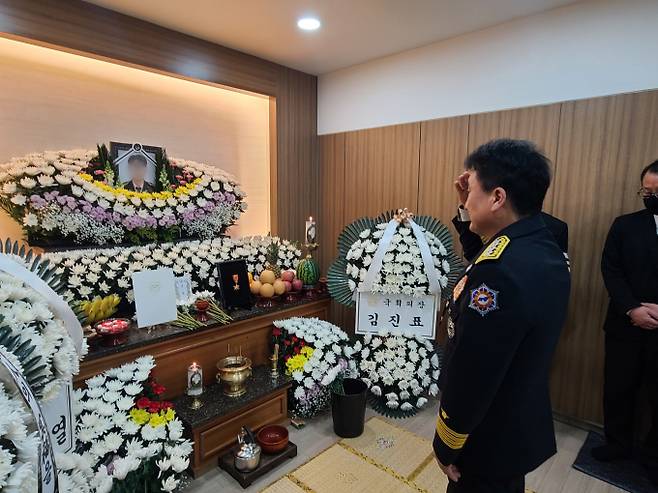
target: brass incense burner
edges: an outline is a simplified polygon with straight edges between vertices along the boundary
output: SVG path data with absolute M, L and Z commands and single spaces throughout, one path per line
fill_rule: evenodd
M 252 363 L 250 359 L 241 355 L 236 355 L 223 358 L 217 364 L 218 372 L 216 376 L 218 382 L 222 382 L 224 394 L 231 397 L 237 397 L 243 395 L 246 391 L 246 382 L 252 373 L 251 367 Z

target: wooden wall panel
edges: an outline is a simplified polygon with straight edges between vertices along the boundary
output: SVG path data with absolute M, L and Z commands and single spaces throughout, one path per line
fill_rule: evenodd
M 431 215 L 440 219 L 452 232 L 455 245 L 459 245 L 458 238 L 451 222 L 456 212 L 458 201 L 457 194 L 453 185 L 456 177 L 463 171 L 463 163 L 467 153 L 469 116 L 459 117 L 427 121 L 421 123 L 421 137 L 418 204 L 416 212 L 420 215 Z
M 292 240 L 303 241 L 304 221 L 308 215 L 317 215 L 319 201 L 318 186 L 318 140 L 316 128 L 317 102 L 317 78 L 257 57 L 187 35 L 79 0 L 0 0 L 0 35 L 18 40 L 71 52 L 211 85 L 221 85 L 265 94 L 276 98 L 272 119 L 276 124 L 271 133 L 272 150 L 276 152 L 276 179 L 270 182 L 278 184 L 278 191 L 272 187 L 272 194 L 276 201 L 272 214 L 272 232 Z
M 325 205 L 321 208 L 318 217 L 318 238 L 320 246 L 318 252 L 318 258 L 322 272 L 326 273 L 330 264 L 337 255 L 337 238 L 345 225 L 344 212 L 345 188 L 345 133 L 320 136 L 320 203 Z
M 323 275 L 325 276 L 331 263 L 337 256 L 337 239 L 345 225 L 344 213 L 345 193 L 345 143 L 346 137 L 344 133 L 320 136 L 320 201 L 322 205 L 318 219 L 318 232 L 319 244 L 318 257 Z M 328 320 L 352 334 L 354 323 L 352 310 L 332 301 Z
M 498 138 L 509 138 L 529 140 L 536 143 L 539 147 L 552 162 L 555 176 L 557 169 L 556 160 L 557 156 L 559 124 L 561 104 L 554 104 L 472 115 L 470 117 L 468 137 L 468 152 L 472 152 L 480 145 L 490 140 Z M 547 193 L 544 208 L 548 213 L 552 212 L 554 186 Z
M 322 140 L 335 146 L 330 153 L 323 151 L 322 167 L 331 169 L 332 161 L 344 159 L 336 149 L 337 142 L 345 142 L 345 161 L 344 196 L 339 182 L 327 185 L 320 206 L 348 222 L 357 217 L 400 206 L 400 201 L 406 201 L 406 207 L 417 197 L 416 212 L 424 214 L 432 214 L 447 222 L 452 218 L 457 201 L 451 185 L 461 170 L 465 155 L 485 141 L 500 137 L 523 138 L 536 142 L 554 163 L 554 179 L 545 209 L 569 223 L 573 286 L 569 317 L 555 357 L 551 378 L 551 389 L 556 412 L 579 420 L 601 423 L 603 336 L 601 328 L 607 304 L 607 296 L 600 274 L 600 256 L 605 236 L 615 216 L 641 208 L 642 204 L 636 194 L 641 168 L 658 157 L 658 91 L 653 91 L 454 118 L 428 121 L 417 124 L 402 125 L 347 133 L 338 137 L 327 135 Z M 351 330 L 354 316 L 348 311 L 333 308 L 333 321 Z M 414 195 L 413 179 L 417 166 L 418 194 Z M 340 210 L 340 201 L 343 196 L 345 206 Z
M 277 208 L 277 234 L 291 240 L 304 241 L 305 221 L 309 216 L 317 216 L 319 209 L 319 177 L 318 168 L 319 158 L 317 128 L 317 78 L 294 70 L 281 67 L 277 93 L 277 168 L 278 173 Z
M 658 156 L 658 91 L 653 91 L 563 103 L 560 125 L 560 136 L 557 160 L 559 168 L 555 184 L 554 212 L 569 224 L 572 273 L 572 292 L 568 321 L 559 344 L 552 373 L 552 390 L 554 409 L 559 413 L 587 421 L 602 422 L 603 323 L 608 300 L 600 272 L 600 262 L 603 243 L 612 222 L 616 216 L 639 209 L 643 206 L 636 194 L 641 169 Z
M 346 134 L 345 175 L 345 214 L 344 219 L 348 223 L 360 217 L 375 215 L 387 210 L 406 207 L 413 211 L 417 208 L 418 192 L 420 129 L 420 123 L 413 123 L 351 132 Z
M 400 207 L 406 207 L 413 211 L 417 209 L 418 199 L 419 152 L 420 144 L 420 123 L 414 123 L 321 137 L 321 174 L 323 183 L 321 196 L 322 222 L 320 232 L 327 231 L 334 237 L 321 240 L 322 247 L 332 254 L 321 256 L 324 273 L 335 253 L 335 244 L 329 250 L 327 242 L 335 243 L 338 235 L 344 226 L 359 217 L 377 215 L 382 212 Z M 351 334 L 354 328 L 354 310 L 332 302 L 330 320 Z

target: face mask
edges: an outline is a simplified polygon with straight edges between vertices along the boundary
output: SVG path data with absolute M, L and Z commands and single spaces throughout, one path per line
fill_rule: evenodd
M 645 206 L 648 211 L 655 215 L 658 215 L 658 199 L 655 195 L 643 199 L 644 203 Z

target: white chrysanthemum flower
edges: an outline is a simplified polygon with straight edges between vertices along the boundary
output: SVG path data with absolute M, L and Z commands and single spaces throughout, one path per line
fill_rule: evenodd
M 131 383 L 124 386 L 124 392 L 128 395 L 133 396 L 138 394 L 142 392 L 143 388 L 142 385 L 137 384 L 135 383 Z
M 175 456 L 175 455 L 170 458 L 171 463 L 171 467 L 176 473 L 180 473 L 186 470 L 189 466 L 190 460 L 189 462 L 189 457 Z
M 116 459 L 113 463 L 113 471 L 112 476 L 117 479 L 122 480 L 126 477 L 128 473 L 133 471 L 137 469 L 141 464 L 140 459 L 134 456 L 128 456 Z
M 300 400 L 305 398 L 305 392 L 303 387 L 301 386 L 300 386 L 296 388 L 293 395 L 296 400 Z
M 91 378 L 86 381 L 87 388 L 89 389 L 102 386 L 105 382 L 105 376 L 101 375 L 98 375 Z
M 414 409 L 414 406 L 408 402 L 405 402 L 400 405 L 400 409 L 404 411 L 410 411 Z
M 177 480 L 173 474 L 162 481 L 161 486 L 162 490 L 169 493 L 174 491 L 177 488 L 180 481 L 178 478 Z
M 116 391 L 109 390 L 103 394 L 103 400 L 104 400 L 109 403 L 113 403 L 120 399 L 122 397 L 120 393 Z

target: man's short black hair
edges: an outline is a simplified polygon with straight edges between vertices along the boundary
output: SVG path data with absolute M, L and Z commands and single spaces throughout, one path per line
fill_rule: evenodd
M 641 173 L 640 180 L 642 182 L 646 174 L 649 173 L 658 174 L 658 160 L 656 160 L 644 168 Z
M 128 159 L 128 163 L 130 164 L 134 162 L 138 162 L 142 164 L 142 165 L 146 167 L 147 165 L 147 161 L 145 157 L 141 154 L 132 154 Z
M 479 147 L 466 158 L 465 169 L 476 171 L 478 180 L 485 191 L 489 192 L 498 186 L 504 189 L 513 208 L 518 214 L 523 216 L 535 214 L 541 211 L 544 199 L 551 180 L 550 162 L 548 158 L 541 153 L 533 143 L 524 140 L 502 139 L 497 139 L 484 144 Z

